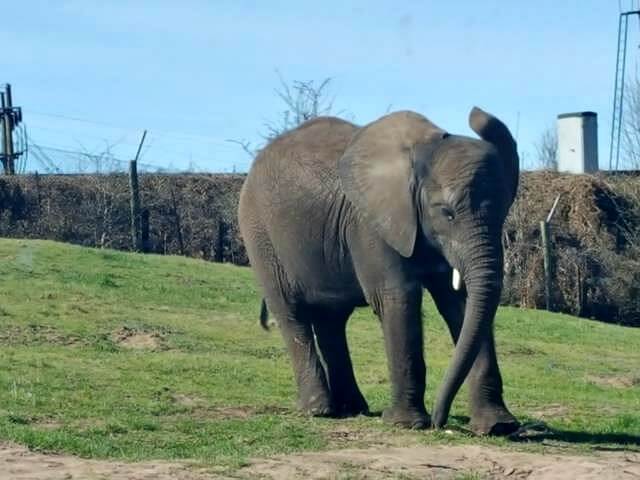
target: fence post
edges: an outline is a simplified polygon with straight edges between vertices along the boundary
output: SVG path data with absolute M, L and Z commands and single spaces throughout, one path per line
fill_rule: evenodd
M 544 220 L 540 222 L 541 238 L 543 254 L 544 272 L 544 284 L 545 304 L 546 310 L 551 311 L 551 292 L 552 284 L 552 263 L 550 241 L 550 227 L 548 222 Z
M 129 176 L 130 190 L 131 200 L 130 198 L 131 212 L 131 227 L 132 247 L 134 251 L 142 251 L 143 249 L 141 226 L 141 220 L 139 186 L 137 170 L 137 162 L 148 130 L 144 130 L 143 134 L 136 153 L 135 159 L 130 161 Z
M 129 177 L 130 190 L 131 228 L 132 247 L 134 251 L 141 251 L 140 217 L 140 207 L 139 186 L 137 170 L 137 160 L 130 160 Z
M 228 225 L 224 220 L 220 220 L 218 224 L 218 230 L 216 250 L 214 258 L 215 262 L 223 263 L 225 260 L 224 253 L 224 249 L 226 241 L 226 237 L 228 233 Z
M 559 193 L 556 197 L 546 219 L 540 222 L 541 239 L 543 255 L 544 273 L 544 283 L 545 305 L 547 311 L 553 311 L 552 296 L 552 287 L 554 266 L 553 262 L 553 258 L 551 250 L 551 228 L 550 223 L 555 211 L 561 196 Z
M 143 208 L 141 214 L 141 244 L 142 252 L 147 253 L 151 250 L 150 238 L 150 212 L 148 208 Z
M 185 253 L 184 243 L 182 233 L 181 222 L 180 215 L 178 210 L 177 203 L 173 186 L 170 186 L 171 199 L 172 203 L 172 212 L 174 219 L 174 226 L 176 230 L 180 255 L 184 255 Z

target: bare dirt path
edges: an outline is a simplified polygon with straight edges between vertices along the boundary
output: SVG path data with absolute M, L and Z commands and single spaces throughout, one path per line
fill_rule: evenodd
M 640 480 L 640 453 L 626 452 L 604 452 L 596 456 L 567 456 L 555 454 L 530 454 L 477 446 L 420 446 L 416 447 L 386 448 L 315 453 L 260 460 L 246 469 L 247 473 L 252 473 L 269 478 L 319 479 L 334 478 L 375 479 L 444 479 L 467 478 L 549 480 L 584 479 Z
M 24 447 L 0 442 L 0 480 L 208 480 L 222 478 L 201 473 L 185 464 L 181 464 L 165 462 L 150 462 L 132 463 L 91 460 L 66 455 L 48 454 L 33 452 Z
M 82 459 L 70 456 L 37 453 L 16 445 L 0 443 L 0 480 L 70 480 L 74 479 L 119 480 L 220 480 L 224 478 L 306 479 L 399 479 L 455 479 L 459 478 L 552 480 L 567 479 L 640 480 L 640 452 L 603 452 L 590 456 L 523 453 L 481 446 L 446 446 L 386 447 L 301 454 L 254 460 L 251 464 L 228 477 L 220 476 L 195 469 L 187 464 L 158 462 L 125 463 Z

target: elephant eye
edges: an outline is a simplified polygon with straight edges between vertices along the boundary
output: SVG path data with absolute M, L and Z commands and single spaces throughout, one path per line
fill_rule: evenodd
M 444 217 L 449 221 L 453 221 L 455 218 L 455 214 L 453 210 L 451 208 L 447 207 L 441 207 L 441 212 Z

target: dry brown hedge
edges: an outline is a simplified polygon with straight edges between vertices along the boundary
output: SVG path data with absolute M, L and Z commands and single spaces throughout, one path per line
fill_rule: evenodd
M 640 326 L 640 177 L 631 175 L 574 176 L 547 172 L 522 174 L 518 197 L 507 220 L 504 237 L 506 272 L 503 304 L 540 308 L 544 307 L 542 261 L 539 237 L 539 221 L 545 218 L 556 196 L 562 194 L 551 226 L 555 260 L 553 303 L 555 310 L 611 322 Z M 90 246 L 130 249 L 128 180 L 125 175 L 84 176 L 28 176 L 0 178 L 0 236 L 26 238 L 45 238 Z M 247 264 L 247 258 L 238 233 L 236 218 L 238 196 L 244 175 L 142 175 L 140 179 L 142 203 L 149 213 L 149 229 L 148 250 L 156 253 L 188 255 L 209 260 Z
M 69 242 L 83 245 L 127 250 L 131 248 L 128 177 L 124 175 L 47 175 L 47 176 L 0 177 L 0 236 L 27 238 L 43 238 Z M 140 175 L 141 204 L 149 216 L 149 236 L 146 250 L 154 253 L 186 255 L 211 260 L 246 264 L 247 260 L 243 245 L 239 240 L 235 211 L 244 175 Z
M 503 304 L 539 308 L 544 307 L 543 260 L 540 244 L 540 221 L 545 219 L 557 195 L 561 197 L 551 223 L 553 252 L 555 264 L 552 304 L 556 310 L 576 315 L 640 327 L 640 177 L 632 175 L 573 175 L 548 172 L 523 173 L 517 199 L 512 208 L 505 226 L 505 288 L 503 294 Z

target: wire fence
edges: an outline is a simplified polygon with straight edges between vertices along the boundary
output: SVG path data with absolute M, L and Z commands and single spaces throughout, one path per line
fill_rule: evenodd
M 16 132 L 23 153 L 16 165 L 16 173 L 71 174 L 100 174 L 117 173 L 126 171 L 138 145 L 142 129 L 117 126 L 104 122 L 27 110 L 28 126 L 22 125 L 21 130 Z M 247 173 L 253 159 L 237 142 L 200 134 L 150 129 L 138 162 L 139 171 L 146 173 Z
M 106 148 L 98 153 L 42 145 L 28 141 L 24 153 L 15 168 L 18 174 L 100 174 L 121 173 L 128 170 L 130 159 L 122 158 L 113 148 Z M 177 155 L 173 160 L 155 161 L 146 159 L 151 158 L 154 151 L 153 147 L 148 149 L 142 160 L 137 163 L 139 171 L 143 173 L 246 173 L 250 167 L 251 159 L 233 158 L 227 160 L 223 159 L 196 162 L 187 155 L 183 156 Z

